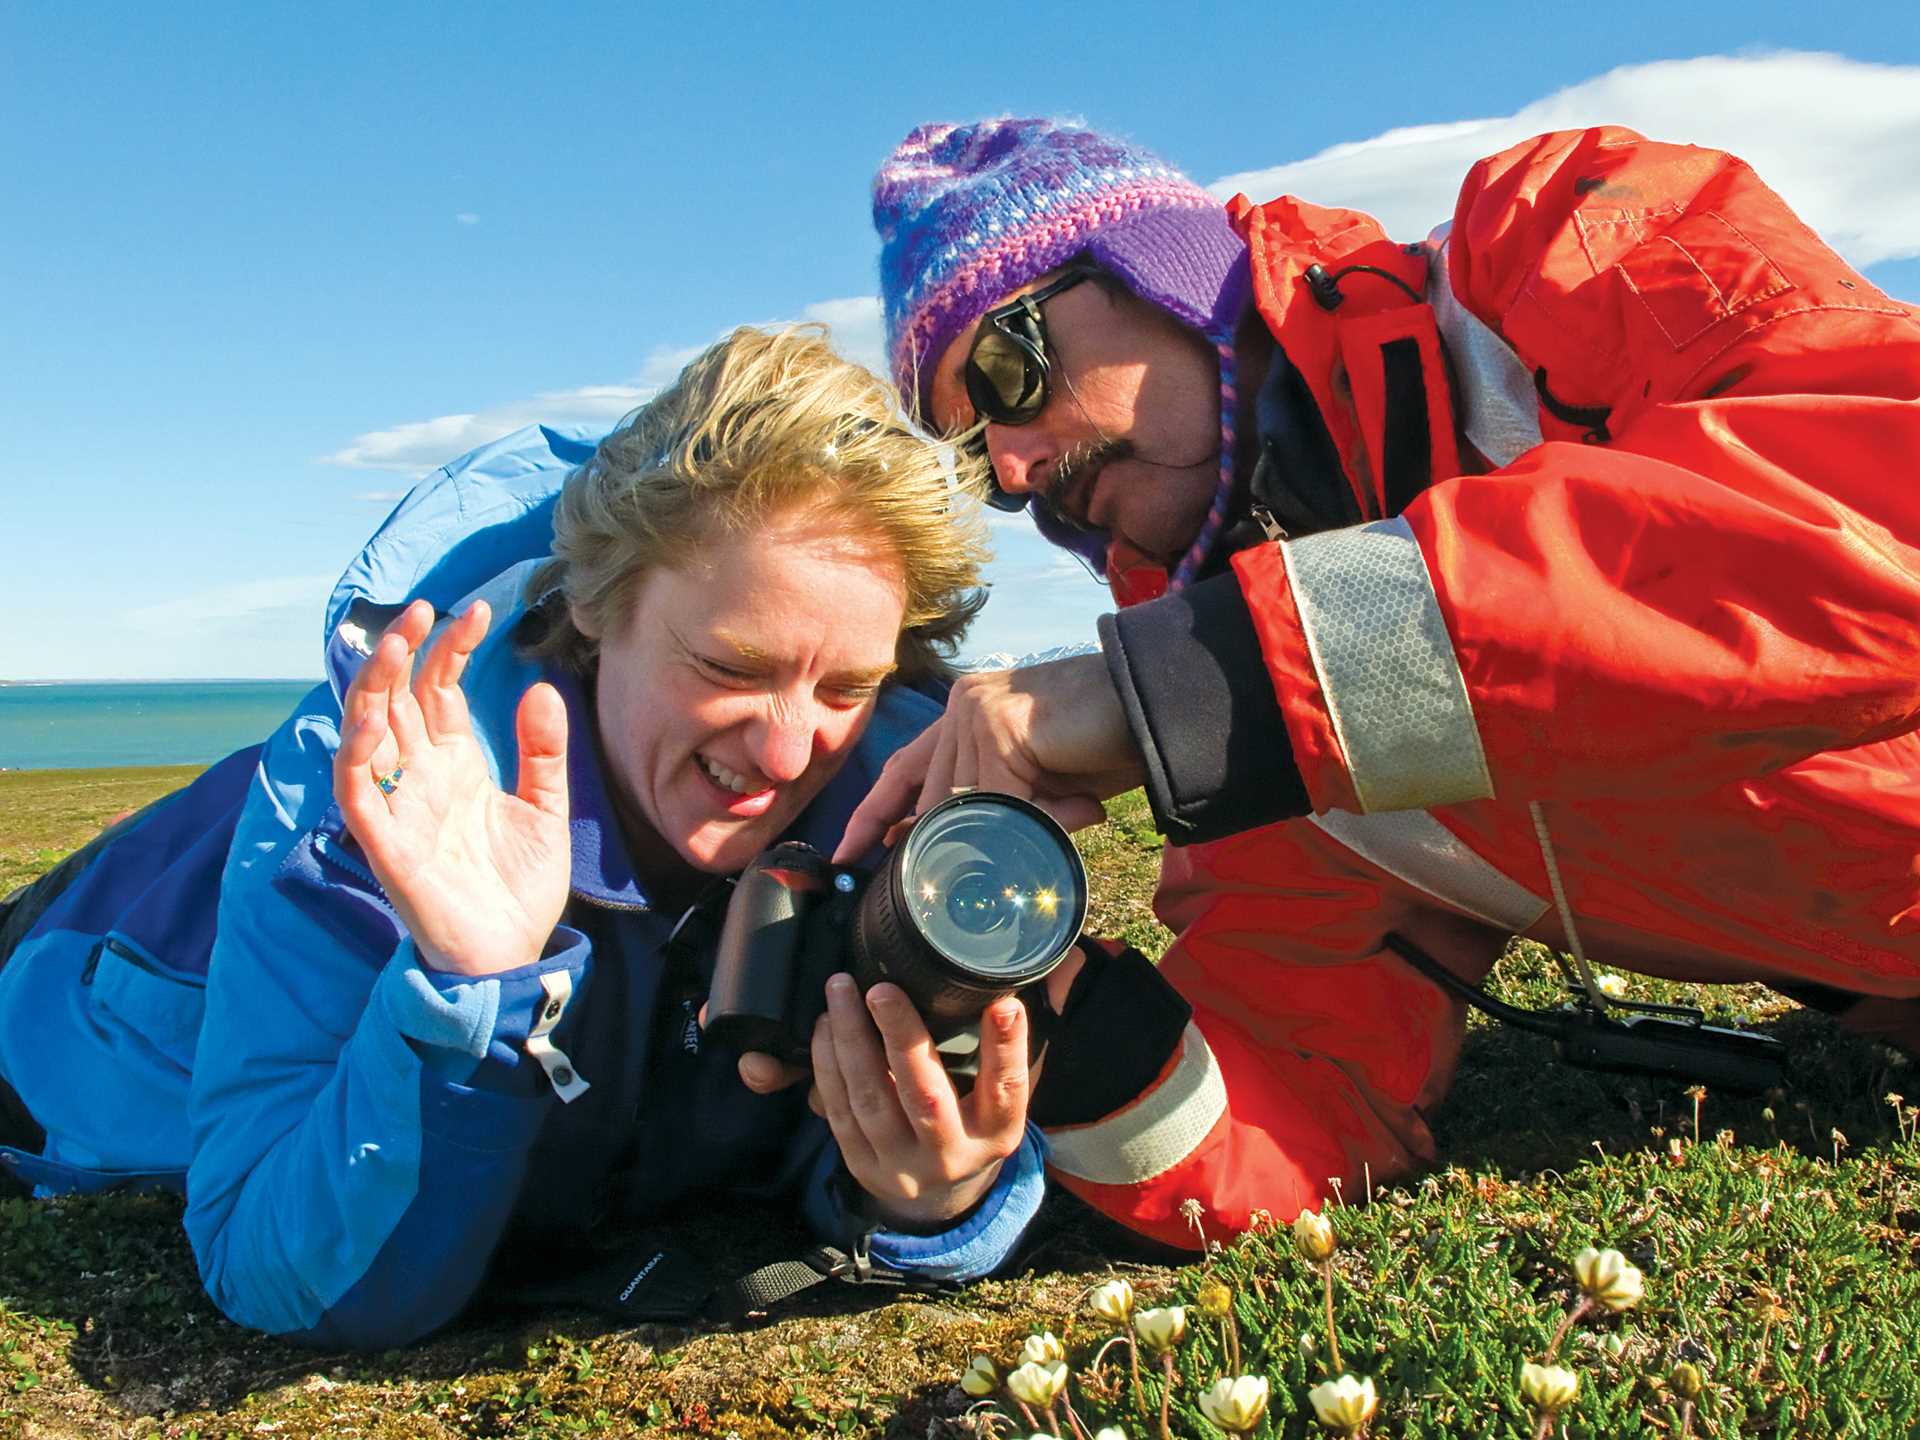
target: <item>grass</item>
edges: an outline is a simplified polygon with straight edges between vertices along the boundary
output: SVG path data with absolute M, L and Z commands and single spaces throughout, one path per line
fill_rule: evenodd
M 199 766 L 156 766 L 110 769 L 0 770 L 0 898 L 35 877 L 92 837 L 113 818 L 191 781 Z
M 1901 1134 L 1887 1091 L 1920 1091 L 1920 1075 L 1761 990 L 1707 991 L 1635 980 L 1635 996 L 1741 1008 L 1791 1043 L 1791 1088 L 1775 1097 L 1691 1099 L 1676 1085 L 1589 1075 L 1558 1065 L 1541 1039 L 1475 1022 L 1456 1089 L 1433 1121 L 1451 1168 L 1335 1206 L 1335 1327 L 1346 1368 L 1372 1376 L 1383 1398 L 1376 1436 L 1531 1436 L 1537 1427 L 1515 1384 L 1521 1361 L 1539 1359 L 1575 1291 L 1569 1261 L 1587 1243 L 1621 1248 L 1648 1276 L 1640 1307 L 1572 1330 L 1559 1358 L 1582 1374 L 1582 1394 L 1561 1420 L 1567 1436 L 1678 1436 L 1681 1414 L 1665 1379 L 1678 1359 L 1696 1362 L 1708 1381 L 1689 1434 L 1724 1436 L 1898 1436 L 1920 1433 L 1920 1388 L 1911 1359 L 1920 1318 L 1920 1147 Z M 374 1357 L 306 1352 L 228 1325 L 201 1295 L 173 1199 L 149 1196 L 0 1203 L 0 1437 L 316 1437 L 548 1437 L 669 1432 L 760 1439 L 792 1435 L 962 1437 L 986 1423 L 954 1383 L 976 1351 L 1008 1364 L 1035 1329 L 1060 1335 L 1074 1370 L 1073 1401 L 1089 1424 L 1121 1423 L 1134 1438 L 1158 1433 L 1158 1396 L 1149 1377 L 1146 1417 L 1134 1412 L 1118 1347 L 1094 1365 L 1111 1328 L 1083 1308 L 1087 1289 L 1112 1273 L 1129 1277 L 1145 1303 L 1194 1303 L 1212 1281 L 1228 1286 L 1243 1368 L 1269 1378 L 1275 1397 L 1256 1437 L 1319 1434 L 1303 1396 L 1328 1365 L 1320 1274 L 1295 1256 L 1285 1230 L 1260 1233 L 1196 1266 L 1150 1264 L 1068 1198 L 1049 1201 L 1023 1273 L 935 1299 L 820 1286 L 760 1328 L 734 1332 L 655 1327 L 612 1330 L 590 1316 L 484 1306 L 427 1344 Z M 0 888 L 45 868 L 119 810 L 180 782 L 190 771 L 0 773 Z M 1096 890 L 1093 926 L 1158 952 L 1168 939 L 1147 911 L 1158 844 L 1137 794 L 1082 840 Z M 1196 1400 L 1224 1366 L 1222 1328 L 1193 1309 L 1169 1411 L 1174 1435 L 1215 1440 Z M 724 1267 L 790 1251 L 800 1238 L 760 1212 L 719 1209 L 685 1220 Z M 1518 943 L 1501 963 L 1500 990 L 1515 1003 L 1554 1003 L 1560 982 L 1546 951 Z

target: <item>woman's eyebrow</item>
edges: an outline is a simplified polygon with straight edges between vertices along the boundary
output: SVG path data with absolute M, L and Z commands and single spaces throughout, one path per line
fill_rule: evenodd
M 897 662 L 890 660 L 880 665 L 833 672 L 826 677 L 833 684 L 846 687 L 873 686 L 880 684 L 898 668 Z M 751 664 L 767 665 L 774 663 L 768 653 L 759 647 L 723 631 L 715 631 L 713 640 L 729 650 L 738 660 Z
M 851 688 L 879 685 L 898 668 L 896 663 L 888 662 L 880 666 L 837 672 L 827 678 L 835 684 Z

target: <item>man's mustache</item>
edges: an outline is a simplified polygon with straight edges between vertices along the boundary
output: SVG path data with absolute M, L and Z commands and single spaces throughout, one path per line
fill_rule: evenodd
M 1132 457 L 1133 445 L 1126 440 L 1098 440 L 1084 442 L 1068 451 L 1056 464 L 1042 498 L 1054 515 L 1083 528 L 1089 527 L 1085 506 L 1091 502 L 1094 485 L 1101 471 L 1109 464 Z M 1069 502 L 1077 494 L 1083 503 L 1077 508 L 1069 508 Z

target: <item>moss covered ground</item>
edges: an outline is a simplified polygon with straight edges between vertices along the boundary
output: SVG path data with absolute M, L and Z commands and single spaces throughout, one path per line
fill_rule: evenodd
M 1335 1206 L 1334 1329 L 1345 1369 L 1372 1377 L 1382 1398 L 1375 1436 L 1531 1436 L 1539 1427 L 1516 1387 L 1521 1362 L 1540 1359 L 1576 1292 L 1569 1261 L 1586 1244 L 1617 1247 L 1646 1274 L 1646 1299 L 1630 1311 L 1574 1326 L 1558 1357 L 1581 1374 L 1581 1395 L 1556 1421 L 1566 1436 L 1908 1436 L 1920 1431 L 1920 1150 L 1887 1094 L 1920 1089 L 1906 1064 L 1759 990 L 1701 992 L 1635 981 L 1639 998 L 1688 998 L 1753 1015 L 1792 1045 L 1790 1088 L 1779 1096 L 1691 1098 L 1678 1085 L 1586 1075 L 1557 1064 L 1544 1040 L 1475 1022 L 1456 1091 L 1435 1120 L 1448 1168 Z M 229 1325 L 201 1295 L 174 1199 L 149 1196 L 0 1204 L 0 1437 L 548 1437 L 666 1432 L 736 1437 L 1024 1434 L 1029 1427 L 1010 1398 L 986 1407 L 955 1384 L 976 1352 L 1007 1366 L 1037 1329 L 1058 1335 L 1073 1373 L 1068 1394 L 1088 1429 L 1116 1423 L 1136 1438 L 1159 1434 L 1158 1370 L 1149 1364 L 1138 1411 L 1121 1353 L 1083 1302 L 1091 1286 L 1115 1274 L 1130 1279 L 1142 1304 L 1187 1303 L 1192 1318 L 1167 1409 L 1173 1435 L 1217 1438 L 1198 1401 L 1215 1377 L 1235 1370 L 1264 1375 L 1273 1395 L 1256 1437 L 1320 1434 L 1304 1396 L 1330 1369 L 1322 1277 L 1276 1228 L 1188 1266 L 1150 1260 L 1070 1200 L 1051 1200 L 1019 1274 L 934 1298 L 829 1286 L 809 1292 L 770 1321 L 743 1330 L 613 1329 L 592 1315 L 487 1304 L 424 1345 L 379 1355 L 313 1353 Z M 46 868 L 121 810 L 181 782 L 191 771 L 0 772 L 0 892 Z M 1158 844 L 1136 795 L 1082 841 L 1096 887 L 1094 927 L 1157 950 L 1166 940 L 1147 911 Z M 801 1239 L 756 1211 L 717 1209 L 684 1221 L 721 1269 L 789 1252 Z M 1499 987 L 1516 1002 L 1552 1003 L 1559 980 L 1546 952 L 1517 944 L 1501 964 Z M 1707 1388 L 1690 1415 L 1666 1382 L 1677 1360 L 1698 1364 Z M 1233 1334 L 1194 1302 L 1228 1293 Z

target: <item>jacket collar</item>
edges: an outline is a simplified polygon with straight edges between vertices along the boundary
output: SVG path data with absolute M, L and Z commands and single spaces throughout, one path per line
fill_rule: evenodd
M 558 690 L 566 707 L 569 740 L 567 761 L 570 811 L 571 891 L 597 904 L 620 908 L 651 908 L 652 902 L 635 873 L 603 775 L 589 691 L 579 677 L 555 667 L 542 676 Z

